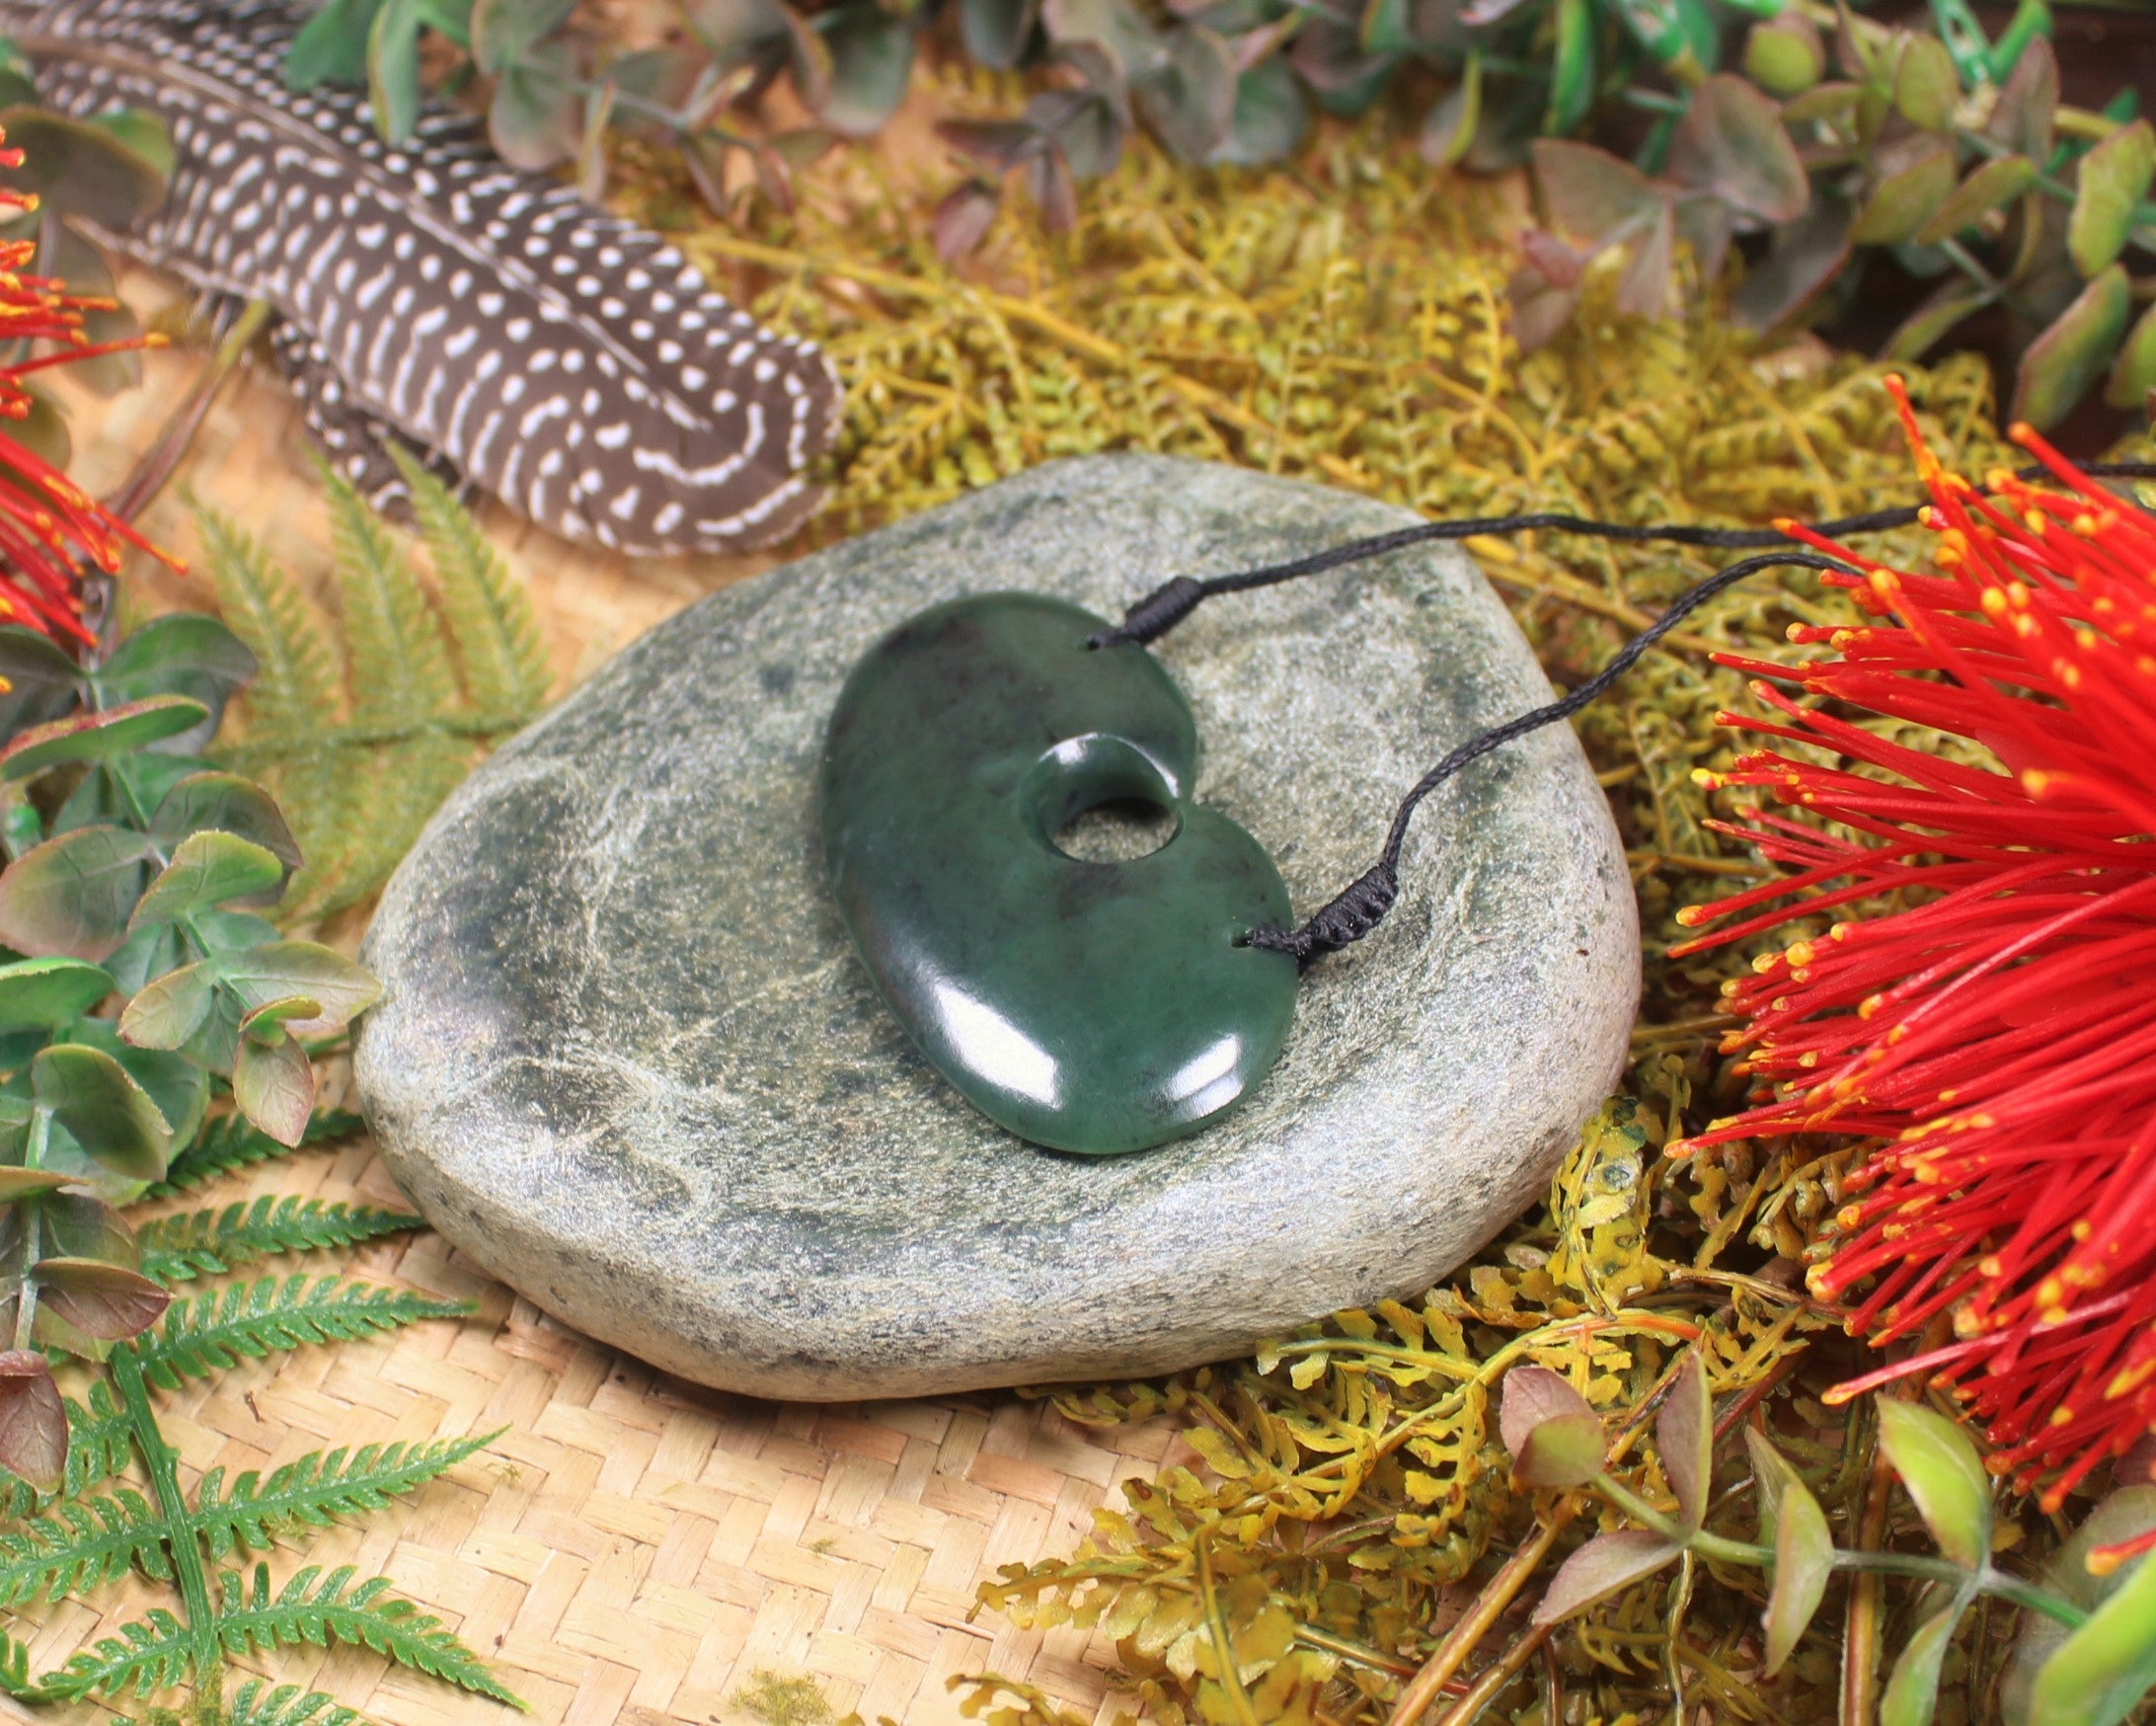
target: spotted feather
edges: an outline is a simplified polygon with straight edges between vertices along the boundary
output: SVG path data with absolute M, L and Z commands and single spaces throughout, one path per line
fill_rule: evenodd
M 317 410 L 334 403 L 356 425 L 378 422 L 558 534 L 639 553 L 735 549 L 779 538 L 806 517 L 817 499 L 806 471 L 831 442 L 840 393 L 827 361 L 812 345 L 765 330 L 707 286 L 699 273 L 658 237 L 591 206 L 566 186 L 502 165 L 468 116 L 431 109 L 406 147 L 381 143 L 362 98 L 337 90 L 291 93 L 280 69 L 295 22 L 283 6 L 259 0 L 0 0 L 0 30 L 37 68 L 41 100 L 78 117 L 126 106 L 159 114 L 175 145 L 177 168 L 165 203 L 114 243 L 208 291 L 266 300 L 289 326 L 284 354 L 309 368 Z M 370 457 L 357 449 L 338 455 L 357 472 Z

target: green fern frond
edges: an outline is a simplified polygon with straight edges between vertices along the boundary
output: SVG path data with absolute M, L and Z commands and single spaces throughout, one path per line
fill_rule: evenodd
M 255 1201 L 155 1219 L 137 1229 L 140 1272 L 163 1285 L 228 1272 L 237 1265 L 271 1256 L 341 1247 L 424 1226 L 424 1218 L 415 1214 L 290 1196 L 264 1195 Z
M 344 1283 L 334 1276 L 314 1281 L 301 1274 L 285 1280 L 270 1277 L 175 1301 L 158 1328 L 127 1345 L 150 1383 L 176 1390 L 185 1378 L 200 1377 L 271 1352 L 372 1335 L 429 1318 L 459 1316 L 472 1310 L 467 1303 L 439 1300 L 408 1291 Z
M 336 554 L 336 577 L 350 659 L 351 717 L 355 726 L 413 728 L 427 726 L 446 711 L 454 694 L 443 634 L 409 564 L 382 521 L 348 481 L 325 464 L 317 462 L 327 496 Z
M 461 671 L 464 688 L 477 712 L 520 724 L 532 717 L 545 702 L 552 677 L 532 607 L 469 510 L 460 506 L 447 487 L 402 444 L 391 442 L 391 452 L 404 477 L 431 566 L 442 611 Z
M 216 1118 L 205 1126 L 192 1145 L 174 1157 L 163 1180 L 146 1189 L 144 1200 L 162 1199 L 262 1162 L 290 1154 L 293 1148 L 268 1137 L 236 1112 Z M 310 1118 L 300 1141 L 303 1146 L 348 1138 L 364 1130 L 364 1122 L 355 1112 L 320 1109 Z
M 204 561 L 223 619 L 252 651 L 259 665 L 256 676 L 248 687 L 248 709 L 255 726 L 266 732 L 294 738 L 321 733 L 337 722 L 338 686 L 329 656 L 296 588 L 257 543 L 227 517 L 206 508 L 197 508 L 197 519 L 206 555 Z
M 38 1687 L 42 1694 L 56 1699 L 78 1699 L 97 1691 L 118 1695 L 130 1690 L 138 1697 L 183 1684 L 193 1672 L 193 1640 L 185 1626 L 167 1608 L 155 1608 L 142 1618 L 123 1625 L 117 1635 L 100 1639 L 92 1647 L 77 1652 L 58 1670 L 46 1675 Z
M 20 1606 L 39 1599 L 52 1600 L 119 1579 L 134 1565 L 158 1580 L 171 1580 L 173 1571 L 162 1544 L 166 1530 L 159 1513 L 137 1492 L 127 1489 L 112 1495 L 62 1500 L 20 1530 L 0 1533 L 0 1606 Z
M 28 1646 L 0 1631 L 0 1690 L 12 1696 L 28 1700 L 46 1700 L 50 1692 L 30 1678 Z
M 215 1560 L 238 1550 L 268 1551 L 278 1536 L 305 1528 L 322 1528 L 385 1507 L 392 1497 L 416 1490 L 501 1436 L 500 1429 L 485 1436 L 418 1445 L 367 1446 L 354 1452 L 312 1453 L 273 1471 L 266 1482 L 252 1469 L 233 1480 L 230 1497 L 222 1496 L 223 1468 L 213 1468 L 202 1477 L 192 1522 Z
M 234 1694 L 224 1712 L 224 1726 L 367 1726 L 362 1716 L 319 1690 L 302 1691 L 297 1686 L 279 1686 L 272 1689 L 263 1679 L 249 1679 Z
M 495 1679 L 472 1650 L 412 1603 L 386 1595 L 390 1582 L 380 1577 L 349 1588 L 355 1569 L 344 1566 L 323 1575 L 318 1566 L 301 1569 L 272 1600 L 267 1564 L 255 1567 L 252 1589 L 237 1572 L 221 1572 L 214 1629 L 224 1649 L 232 1655 L 263 1653 L 279 1646 L 327 1646 L 332 1640 L 366 1647 L 414 1670 L 522 1709 L 528 1705 Z

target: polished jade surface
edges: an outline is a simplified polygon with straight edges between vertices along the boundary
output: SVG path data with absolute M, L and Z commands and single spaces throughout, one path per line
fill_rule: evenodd
M 1241 1102 L 1273 1063 L 1293 1014 L 1297 975 L 1290 957 L 1237 944 L 1252 926 L 1288 922 L 1289 898 L 1271 859 L 1244 828 L 1192 799 L 1198 741 L 1189 705 L 1161 666 L 1140 646 L 1087 647 L 1107 621 L 1065 600 L 996 592 L 934 606 L 905 622 L 867 654 L 844 686 L 829 723 L 817 793 L 828 876 L 849 931 L 879 990 L 927 1059 L 980 1111 L 1021 1138 L 1054 1149 L 1102 1156 L 1147 1148 L 1204 1126 Z M 1133 799 L 1167 810 L 1175 831 L 1157 851 L 1128 861 L 1083 861 L 1059 851 L 1053 839 L 1075 817 L 1106 802 Z

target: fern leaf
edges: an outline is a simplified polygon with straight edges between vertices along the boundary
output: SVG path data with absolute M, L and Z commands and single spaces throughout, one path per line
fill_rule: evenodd
M 271 1689 L 263 1679 L 250 1679 L 235 1692 L 225 1710 L 223 1726 L 367 1726 L 362 1716 L 318 1689 L 302 1692 L 298 1686 L 281 1686 Z
M 184 1683 L 192 1672 L 192 1638 L 171 1611 L 157 1607 L 142 1619 L 123 1624 L 117 1636 L 102 1638 L 91 1647 L 77 1652 L 63 1667 L 45 1676 L 40 1687 L 43 1693 L 57 1699 L 77 1699 L 96 1691 L 118 1695 L 131 1689 L 137 1697 Z
M 210 1121 L 192 1144 L 173 1158 L 163 1180 L 152 1185 L 143 1195 L 145 1200 L 161 1199 L 267 1160 L 289 1155 L 293 1148 L 270 1138 L 236 1112 Z M 364 1121 L 354 1112 L 321 1109 L 310 1118 L 301 1139 L 302 1146 L 348 1138 L 364 1130 Z
M 443 636 L 419 583 L 386 526 L 349 482 L 326 464 L 318 463 L 326 491 L 337 557 L 337 581 L 350 657 L 351 719 L 355 727 L 421 728 L 445 715 L 455 697 Z
M 321 1529 L 385 1507 L 392 1497 L 415 1491 L 500 1436 L 500 1430 L 483 1436 L 418 1445 L 367 1446 L 352 1453 L 341 1448 L 326 1455 L 315 1452 L 274 1470 L 265 1482 L 253 1469 L 236 1477 L 229 1497 L 222 1496 L 223 1470 L 215 1467 L 203 1476 L 191 1522 L 207 1543 L 211 1558 L 222 1558 L 235 1551 L 268 1551 L 279 1535 L 305 1528 Z
M 197 509 L 197 522 L 206 555 L 204 560 L 223 618 L 255 655 L 259 668 L 246 696 L 252 732 L 288 745 L 320 735 L 336 723 L 340 696 L 330 658 L 296 588 L 261 548 L 226 516 L 206 509 Z
M 137 1229 L 140 1273 L 165 1286 L 206 1275 L 222 1274 L 239 1265 L 270 1256 L 349 1246 L 381 1236 L 424 1227 L 424 1219 L 415 1214 L 265 1194 L 256 1201 L 154 1219 Z
M 229 1655 L 261 1654 L 279 1646 L 326 1645 L 333 1640 L 365 1647 L 406 1667 L 522 1709 L 529 1706 L 493 1677 L 475 1653 L 413 1603 L 388 1596 L 389 1582 L 381 1577 L 350 1587 L 354 1569 L 343 1566 L 323 1576 L 318 1566 L 301 1569 L 272 1600 L 267 1564 L 255 1567 L 252 1589 L 238 1573 L 222 1572 L 213 1628 Z
M 30 1678 L 28 1646 L 0 1631 L 0 1690 L 12 1696 L 28 1700 L 48 1700 L 52 1693 Z
M 459 1316 L 472 1310 L 468 1303 L 439 1300 L 411 1292 L 296 1275 L 285 1281 L 272 1277 L 175 1301 L 157 1329 L 123 1346 L 133 1351 L 147 1379 L 165 1389 L 177 1389 L 185 1378 L 205 1376 L 245 1360 L 326 1341 L 361 1338 L 429 1318 Z
M 533 716 L 546 700 L 552 677 L 530 603 L 471 513 L 418 458 L 393 439 L 390 447 L 407 485 L 422 534 L 427 547 L 444 617 L 462 673 L 465 691 L 478 715 L 512 730 Z
M 41 1598 L 50 1601 L 119 1579 L 134 1565 L 158 1580 L 170 1580 L 173 1572 L 162 1542 L 167 1531 L 159 1513 L 137 1492 L 127 1488 L 116 1494 L 57 1501 L 46 1515 L 37 1518 L 21 1530 L 0 1533 L 0 1606 L 20 1606 Z

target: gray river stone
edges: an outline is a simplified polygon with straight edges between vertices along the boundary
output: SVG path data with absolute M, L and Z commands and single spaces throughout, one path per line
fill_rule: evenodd
M 437 1229 L 479 1264 L 569 1323 L 684 1377 L 772 1398 L 854 1399 L 1166 1371 L 1234 1354 L 1334 1309 L 1424 1289 L 1536 1198 L 1581 1123 L 1619 1076 L 1640 981 L 1635 901 L 1606 802 L 1569 729 L 1554 727 L 1474 766 L 1424 805 L 1405 850 L 1402 901 L 1374 936 L 1310 971 L 1281 1059 L 1249 1102 L 1216 1127 L 1150 1151 L 1104 1161 L 1041 1152 L 982 1119 L 916 1055 L 852 951 L 821 875 L 812 781 L 824 725 L 848 669 L 884 632 L 930 603 L 1014 587 L 1064 596 L 1109 616 L 1167 578 L 1272 562 L 1415 519 L 1396 508 L 1228 467 L 1122 454 L 1057 462 L 717 593 L 650 632 L 473 774 L 432 822 L 384 896 L 363 953 L 386 986 L 356 1045 L 357 1087 L 388 1164 Z M 1399 794 L 1449 745 L 1551 695 L 1521 635 L 1466 554 L 1432 547 L 1204 606 L 1155 649 L 1195 709 L 1202 752 L 1197 791 L 1268 847 L 1303 915 L 1369 865 Z

